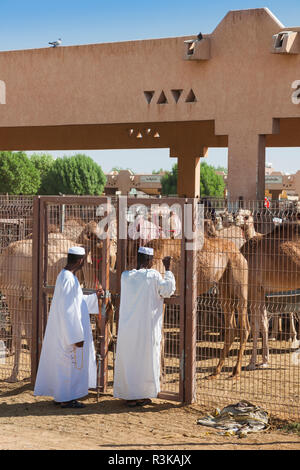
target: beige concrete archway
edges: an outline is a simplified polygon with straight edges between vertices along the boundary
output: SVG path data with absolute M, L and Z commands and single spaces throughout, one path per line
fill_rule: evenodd
M 0 101 L 0 150 L 84 149 L 170 148 L 170 156 L 178 158 L 178 192 L 180 196 L 199 196 L 199 159 L 205 156 L 209 147 L 228 147 L 228 182 L 229 198 L 233 200 L 241 196 L 247 199 L 264 198 L 265 147 L 300 146 L 300 108 L 298 95 L 300 86 L 300 28 L 285 28 L 267 8 L 229 12 L 212 33 L 204 34 L 200 42 L 194 36 L 152 40 L 4 52 L 0 52 L 0 79 L 5 85 L 5 103 Z

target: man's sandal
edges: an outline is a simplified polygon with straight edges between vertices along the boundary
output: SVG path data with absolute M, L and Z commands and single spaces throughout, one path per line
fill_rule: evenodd
M 148 398 L 144 398 L 146 399 L 137 400 L 136 402 L 137 406 L 143 406 L 149 404 L 153 403 L 152 402 L 152 400 Z
M 78 400 L 72 400 L 63 404 L 61 404 L 61 408 L 82 408 L 86 407 L 86 405 L 77 401 Z
M 131 401 L 126 401 L 126 405 L 130 407 L 134 407 L 137 406 L 137 401 L 133 400 L 129 400 Z
M 152 402 L 152 400 L 148 398 L 144 399 L 134 400 L 131 400 L 126 402 L 126 405 L 130 407 L 142 406 L 153 403 Z

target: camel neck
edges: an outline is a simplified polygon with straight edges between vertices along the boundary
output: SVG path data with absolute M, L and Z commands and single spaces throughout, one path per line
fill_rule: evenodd
M 248 224 L 245 228 L 245 232 L 244 230 L 246 240 L 250 240 L 250 239 L 255 237 L 256 236 L 256 232 L 253 224 L 249 225 Z

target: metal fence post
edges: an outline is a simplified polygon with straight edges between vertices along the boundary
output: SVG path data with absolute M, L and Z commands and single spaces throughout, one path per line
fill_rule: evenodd
M 105 293 L 105 296 L 102 300 L 101 310 L 100 315 L 101 318 L 100 323 L 101 330 L 100 345 L 100 373 L 98 378 L 99 382 L 97 385 L 97 391 L 104 393 L 107 391 L 108 374 L 108 326 L 106 314 L 106 308 L 110 299 L 109 287 L 110 257 L 110 238 L 109 223 L 108 225 L 106 234 L 106 238 L 103 242 L 103 256 L 101 274 L 101 283 Z M 108 217 L 111 211 L 111 207 L 109 198 L 107 198 L 107 215 Z
M 197 311 L 197 282 L 196 259 L 196 250 L 186 248 L 185 256 L 186 264 L 185 302 L 185 337 L 184 380 L 185 384 L 184 389 L 184 401 L 187 405 L 196 401 L 196 327 L 197 323 L 196 319 Z M 192 204 L 193 230 L 195 230 L 195 213 L 197 201 L 188 199 L 187 203 Z M 188 240 L 185 239 L 187 245 Z M 188 207 L 185 204 L 185 209 Z
M 32 339 L 31 362 L 31 383 L 34 384 L 37 372 L 39 352 L 39 300 L 40 296 L 39 287 L 39 266 L 40 226 L 40 197 L 36 195 L 33 199 L 33 225 L 32 248 Z

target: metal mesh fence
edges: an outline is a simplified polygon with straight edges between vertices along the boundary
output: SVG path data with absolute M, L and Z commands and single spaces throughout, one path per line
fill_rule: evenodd
M 169 304 L 166 299 L 164 309 L 164 315 L 163 332 L 161 362 L 161 391 L 164 392 L 179 394 L 180 375 L 182 372 L 182 364 L 180 335 L 182 332 L 180 322 L 180 304 Z
M 109 274 L 106 263 L 111 264 L 112 277 L 114 273 L 115 255 L 111 252 L 106 261 L 104 250 L 105 241 L 102 236 L 105 226 L 101 224 L 105 210 L 99 213 L 99 208 L 104 202 L 103 198 L 94 198 L 93 203 L 89 204 L 89 198 L 81 199 L 77 197 L 69 199 L 65 205 L 60 197 L 60 204 L 55 197 L 53 201 L 46 199 L 41 212 L 42 220 L 41 236 L 44 240 L 44 247 L 42 251 L 43 263 L 42 273 L 43 281 L 46 291 L 52 293 L 58 273 L 67 265 L 67 254 L 70 247 L 77 245 L 84 246 L 87 256 L 83 267 L 76 275 L 85 294 L 93 294 L 100 285 L 108 286 Z M 100 315 L 94 315 L 90 316 L 98 365 L 107 380 L 107 369 L 114 365 L 108 365 L 108 361 L 111 357 L 108 347 L 113 351 L 112 335 L 114 334 L 113 313 L 113 304 L 109 302 L 110 307 L 107 312 L 109 322 L 108 327 L 101 325 Z M 43 335 L 46 325 L 48 312 L 44 312 L 42 333 Z M 104 331 L 100 331 L 103 326 Z
M 225 210 L 215 207 L 212 201 L 206 214 L 205 242 L 201 254 L 197 254 L 198 297 L 197 314 L 197 399 L 199 403 L 220 407 L 234 401 L 246 399 L 264 407 L 273 414 L 287 418 L 299 418 L 300 412 L 299 384 L 300 366 L 299 334 L 300 258 L 300 231 L 298 205 L 294 203 L 271 202 L 271 207 L 266 207 L 265 201 L 245 204 L 243 208 L 236 204 Z M 203 278 L 208 282 L 204 287 Z
M 0 196 L 0 380 L 16 381 L 30 378 L 31 370 L 31 356 L 30 356 L 32 333 L 31 297 L 32 293 L 31 286 L 31 270 L 33 201 L 33 197 L 9 196 Z
M 300 366 L 299 338 L 300 334 L 299 209 L 296 203 L 272 201 L 270 207 L 266 207 L 264 202 L 227 204 L 220 200 L 204 200 L 204 245 L 196 254 L 196 269 L 194 279 L 197 285 L 195 335 L 195 374 L 197 402 L 210 407 L 220 407 L 234 401 L 246 399 L 264 407 L 270 412 L 281 417 L 296 419 L 300 414 L 299 384 Z M 172 257 L 171 269 L 175 275 L 177 288 L 173 299 L 165 300 L 161 376 L 162 391 L 175 397 L 182 394 L 185 351 L 194 343 L 185 333 L 186 318 L 192 312 L 186 311 L 190 294 L 186 277 L 187 270 L 185 244 L 174 216 L 173 224 L 165 225 L 164 212 L 156 207 L 164 201 L 151 198 L 140 201 L 134 198 L 127 200 L 126 217 L 126 229 L 137 236 L 120 240 L 116 223 L 110 227 L 109 272 L 109 286 L 117 320 L 120 289 L 120 275 L 123 270 L 136 267 L 138 245 L 152 246 L 155 251 L 154 268 L 164 274 L 162 258 L 168 255 Z M 30 348 L 32 337 L 32 198 L 2 197 L 0 204 L 0 380 L 31 378 Z M 65 264 L 68 247 L 80 243 L 88 249 L 89 256 L 80 278 L 81 285 L 88 292 L 93 292 L 102 281 L 105 270 L 103 255 L 103 242 L 99 236 L 106 226 L 100 224 L 105 213 L 98 210 L 100 202 L 82 203 L 77 197 L 48 203 L 42 224 L 46 247 L 41 260 L 40 284 L 50 289 L 45 295 L 51 296 L 57 275 Z M 114 349 L 112 343 L 108 355 L 109 385 L 113 379 Z M 44 332 L 49 306 L 46 300 L 46 309 L 40 309 L 39 327 Z M 100 348 L 96 316 L 91 317 L 96 350 Z M 142 203 L 146 208 L 146 224 L 141 226 L 138 210 Z M 179 218 L 182 223 L 183 200 L 177 200 Z M 111 201 L 117 215 L 119 208 L 119 199 Z M 111 327 L 112 333 L 116 337 L 117 326 L 114 322 Z M 168 203 L 171 207 L 175 200 Z

